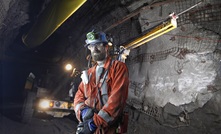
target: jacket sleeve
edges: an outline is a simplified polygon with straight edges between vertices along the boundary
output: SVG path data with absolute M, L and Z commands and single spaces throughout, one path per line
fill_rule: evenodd
M 113 64 L 110 70 L 109 74 L 111 78 L 111 88 L 107 103 L 105 104 L 99 112 L 99 113 L 94 115 L 93 119 L 96 125 L 105 127 L 117 120 L 120 115 L 122 114 L 124 107 L 126 104 L 126 100 L 128 96 L 129 77 L 128 69 L 127 68 L 125 64 L 121 62 L 117 62 L 116 64 Z
M 80 115 L 80 109 L 85 106 L 85 102 L 84 104 L 85 100 L 84 93 L 84 86 L 83 82 L 81 82 L 78 88 L 78 90 L 75 95 L 74 102 L 74 108 L 77 119 L 81 122 Z

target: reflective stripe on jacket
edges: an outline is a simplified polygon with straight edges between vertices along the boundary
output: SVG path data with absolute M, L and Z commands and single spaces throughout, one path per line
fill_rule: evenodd
M 125 64 L 125 63 L 118 61 L 113 61 L 113 62 L 108 72 L 108 74 L 105 81 L 106 85 L 101 87 L 101 93 L 104 104 L 104 106 L 101 106 L 98 93 L 98 88 L 95 81 L 96 81 L 96 74 L 95 76 L 96 69 L 96 65 L 88 70 L 88 76 L 91 76 L 89 82 L 89 83 L 84 85 L 82 81 L 80 84 L 78 90 L 75 96 L 74 103 L 75 110 L 77 118 L 80 122 L 80 109 L 86 105 L 93 108 L 96 107 L 96 110 L 100 112 L 94 114 L 93 120 L 98 127 L 103 126 L 101 127 L 106 127 L 114 123 L 122 113 L 124 108 L 126 104 L 126 100 L 128 96 L 129 76 L 128 70 Z M 104 65 L 105 71 L 111 63 L 111 59 L 112 58 L 108 57 Z M 105 87 L 107 87 L 107 90 L 105 90 Z

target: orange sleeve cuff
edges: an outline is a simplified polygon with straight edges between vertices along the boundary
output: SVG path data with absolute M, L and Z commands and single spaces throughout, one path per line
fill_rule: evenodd
M 82 122 L 81 117 L 80 119 L 81 113 L 81 109 L 86 106 L 85 105 L 84 103 L 79 109 L 76 114 L 76 116 L 79 122 Z
M 97 114 L 95 113 L 93 117 L 93 120 L 96 126 L 98 127 L 102 126 L 103 127 L 107 127 L 108 125 L 106 121 Z

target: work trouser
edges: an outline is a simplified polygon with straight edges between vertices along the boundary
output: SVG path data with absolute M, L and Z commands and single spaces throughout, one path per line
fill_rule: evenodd
M 118 134 L 116 132 L 117 126 L 118 128 L 118 123 L 117 122 L 112 125 L 104 128 L 97 128 L 96 132 L 93 134 Z

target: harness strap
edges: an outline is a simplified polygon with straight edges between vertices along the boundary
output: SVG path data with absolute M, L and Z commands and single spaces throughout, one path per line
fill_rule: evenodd
M 103 100 L 102 100 L 102 96 L 101 96 L 101 88 L 107 76 L 107 74 L 108 74 L 109 70 L 114 60 L 111 61 L 106 71 L 105 71 L 103 78 L 102 78 L 102 81 L 101 84 L 98 85 L 98 97 L 101 104 L 101 107 L 103 107 L 104 106 Z M 99 78 L 99 82 L 101 80 L 101 77 Z M 103 73 L 103 72 L 102 72 Z M 101 75 L 102 76 L 102 75 Z M 100 82 L 99 83 L 100 83 Z

